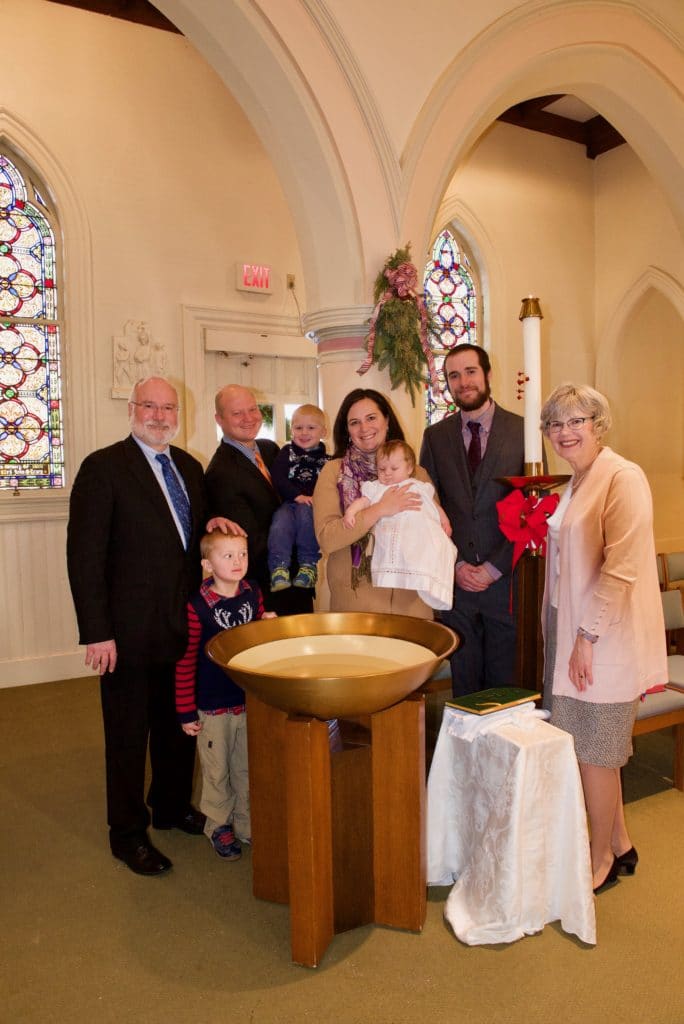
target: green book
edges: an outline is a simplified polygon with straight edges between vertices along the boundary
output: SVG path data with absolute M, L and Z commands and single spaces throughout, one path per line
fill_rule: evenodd
M 477 715 L 484 715 L 507 708 L 533 701 L 541 697 L 540 692 L 514 687 L 498 687 L 481 691 L 461 697 L 446 701 L 446 706 Z

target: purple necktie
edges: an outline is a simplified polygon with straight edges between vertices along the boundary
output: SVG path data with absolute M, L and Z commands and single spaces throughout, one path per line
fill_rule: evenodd
M 468 421 L 467 425 L 471 433 L 471 440 L 467 452 L 468 463 L 470 468 L 471 474 L 474 474 L 481 461 L 481 441 L 480 436 L 481 424 L 476 421 Z

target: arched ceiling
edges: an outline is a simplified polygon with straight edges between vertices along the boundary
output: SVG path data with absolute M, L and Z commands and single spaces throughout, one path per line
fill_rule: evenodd
M 496 117 L 539 130 L 564 130 L 596 154 L 603 144 L 586 125 L 580 128 L 548 108 L 557 96 L 574 95 L 604 119 L 593 127 L 618 131 L 608 142 L 628 141 L 668 198 L 675 216 L 684 231 L 684 135 L 671 127 L 684 122 L 684 69 L 681 42 L 675 31 L 654 16 L 658 0 L 645 5 L 607 0 L 580 3 L 534 0 L 514 5 L 501 1 L 501 16 L 471 40 L 465 40 L 447 70 L 436 69 L 433 88 L 414 122 L 401 155 L 384 139 L 381 113 L 364 84 L 364 76 L 324 0 L 159 0 L 158 10 L 191 41 L 217 71 L 245 111 L 272 160 L 293 214 L 305 268 L 310 309 L 367 302 L 370 282 L 385 253 L 410 237 L 416 248 L 424 248 L 447 184 L 459 162 Z M 156 9 L 139 0 L 75 3 L 142 20 Z

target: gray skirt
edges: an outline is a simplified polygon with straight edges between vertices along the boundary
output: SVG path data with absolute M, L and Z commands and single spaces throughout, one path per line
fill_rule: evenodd
M 629 702 L 595 703 L 566 696 L 552 695 L 552 684 L 556 655 L 557 610 L 549 606 L 546 634 L 544 678 L 544 706 L 551 709 L 551 724 L 571 734 L 573 738 L 577 760 L 585 764 L 609 768 L 619 768 L 625 765 L 633 752 L 632 741 L 632 731 L 639 704 L 639 698 Z

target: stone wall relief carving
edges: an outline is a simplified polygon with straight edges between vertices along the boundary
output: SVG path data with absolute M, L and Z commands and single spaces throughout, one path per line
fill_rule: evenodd
M 167 355 L 164 343 L 153 338 L 147 322 L 130 319 L 125 322 L 121 335 L 114 336 L 112 340 L 113 365 L 111 398 L 128 399 L 133 385 L 136 381 L 149 376 L 165 376 L 167 367 Z

